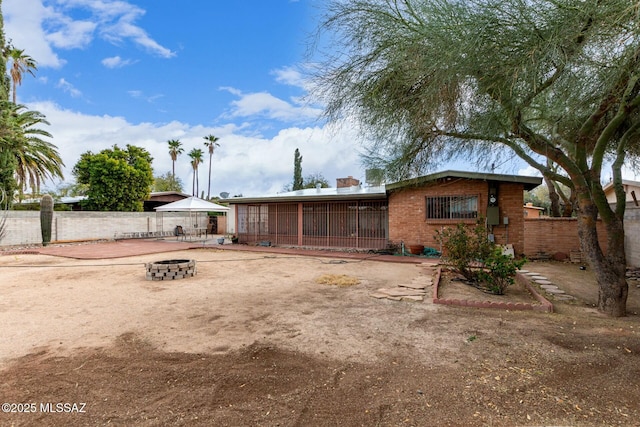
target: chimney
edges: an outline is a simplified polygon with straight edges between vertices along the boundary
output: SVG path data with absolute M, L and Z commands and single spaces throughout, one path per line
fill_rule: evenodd
M 346 188 L 354 186 L 358 186 L 360 184 L 359 180 L 355 179 L 351 176 L 346 177 L 348 178 L 338 178 L 336 187 L 339 188 Z

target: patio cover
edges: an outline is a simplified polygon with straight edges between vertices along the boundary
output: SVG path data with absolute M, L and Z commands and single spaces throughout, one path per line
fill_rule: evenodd
M 163 221 L 163 212 L 188 212 L 189 220 L 187 229 L 191 229 L 191 223 L 197 230 L 198 226 L 198 212 L 224 212 L 226 214 L 230 209 L 230 208 L 195 197 L 190 197 L 163 205 L 155 208 L 157 216 L 157 227 L 160 231 L 164 228 Z
M 167 211 L 178 212 L 228 212 L 230 208 L 195 197 L 190 197 L 163 205 L 155 208 L 155 210 L 163 212 Z

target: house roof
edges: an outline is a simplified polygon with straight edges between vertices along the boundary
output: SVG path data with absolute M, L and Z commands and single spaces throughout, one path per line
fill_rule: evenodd
M 312 201 L 369 200 L 385 200 L 387 192 L 411 186 L 418 186 L 441 179 L 452 178 L 461 178 L 491 181 L 513 182 L 523 184 L 525 190 L 531 190 L 542 183 L 542 178 L 538 177 L 469 172 L 453 171 L 449 170 L 420 177 L 385 185 L 366 187 L 356 186 L 341 188 L 313 188 L 281 193 L 274 195 L 251 197 L 236 197 L 220 200 L 223 202 L 233 204 Z
M 281 193 L 275 195 L 252 197 L 235 197 L 222 200 L 231 204 L 237 204 L 273 202 L 288 202 L 311 201 L 329 201 L 352 200 L 356 199 L 361 200 L 382 200 L 386 198 L 386 193 L 384 185 L 380 186 L 368 187 L 355 186 L 340 188 L 315 188 L 299 190 Z
M 408 187 L 420 186 L 432 182 L 442 179 L 448 179 L 457 178 L 478 180 L 507 182 L 523 184 L 525 190 L 530 190 L 536 187 L 542 183 L 542 178 L 538 177 L 485 173 L 448 170 L 439 172 L 386 185 L 386 191 L 392 191 Z
M 640 182 L 638 181 L 627 180 L 623 179 L 622 182 L 623 186 L 638 187 L 640 187 Z M 613 191 L 613 185 L 614 185 L 613 181 L 609 181 L 608 183 L 604 185 L 603 189 L 605 193 L 607 193 L 611 191 Z

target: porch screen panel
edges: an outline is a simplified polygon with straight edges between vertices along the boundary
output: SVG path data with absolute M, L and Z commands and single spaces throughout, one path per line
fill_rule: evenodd
M 248 205 L 236 205 L 237 215 L 237 228 L 236 232 L 240 243 L 247 243 L 248 229 Z
M 239 242 L 244 243 L 256 242 L 263 239 L 268 236 L 269 231 L 268 214 L 269 210 L 267 205 L 237 205 L 238 217 L 238 223 L 237 225 Z
M 302 243 L 306 246 L 327 246 L 328 228 L 328 213 L 329 203 L 303 203 L 303 217 L 302 221 L 303 225 Z
M 358 247 L 357 230 L 358 225 L 357 218 L 357 213 L 358 205 L 356 201 L 349 203 L 330 203 L 327 214 L 328 216 L 329 234 L 327 240 L 327 246 L 332 247 Z
M 289 204 L 270 204 L 268 216 L 269 228 L 269 239 L 273 244 L 280 245 L 297 245 L 297 240 L 298 226 L 297 213 L 298 205 L 294 203 Z
M 388 206 L 387 202 L 360 202 L 358 209 L 358 247 L 363 248 L 372 248 L 381 249 L 386 247 L 388 239 Z
M 351 201 L 349 202 L 309 203 L 303 205 L 303 245 L 327 247 L 342 247 L 372 249 L 381 249 L 387 247 L 388 235 L 388 202 L 367 202 Z

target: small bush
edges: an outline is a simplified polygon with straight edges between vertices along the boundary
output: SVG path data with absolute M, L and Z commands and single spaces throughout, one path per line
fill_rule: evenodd
M 454 228 L 447 228 L 436 232 L 436 238 L 442 245 L 445 259 L 461 274 L 468 280 L 474 281 L 477 280 L 477 267 L 481 266 L 483 262 L 493 250 L 494 244 L 487 239 L 486 230 L 479 222 L 476 226 L 472 228 L 464 224 L 459 224 Z
M 526 260 L 516 260 L 510 256 L 503 254 L 501 247 L 495 246 L 493 250 L 488 257 L 484 259 L 483 264 L 484 268 L 479 271 L 479 279 L 485 283 L 489 291 L 498 295 L 503 295 L 509 285 L 513 285 L 516 271 L 523 266 Z
M 521 268 L 527 260 L 516 260 L 510 256 L 503 254 L 502 248 L 496 245 L 488 239 L 485 227 L 479 222 L 473 229 L 463 224 L 459 224 L 454 228 L 446 228 L 436 233 L 436 238 L 443 246 L 445 258 L 450 265 L 476 287 L 481 288 L 498 295 L 503 295 L 508 286 L 514 283 L 514 279 L 517 269 Z

